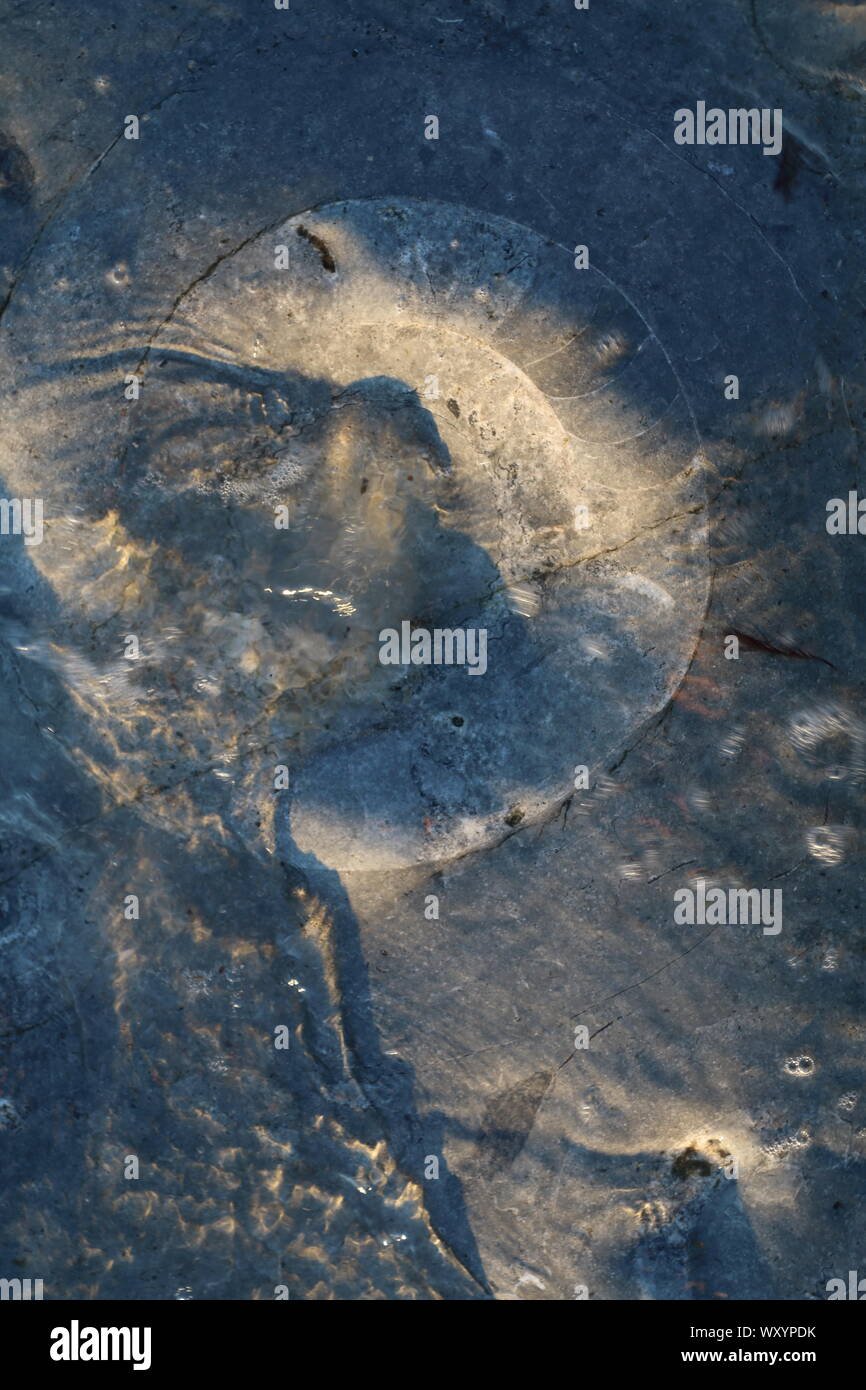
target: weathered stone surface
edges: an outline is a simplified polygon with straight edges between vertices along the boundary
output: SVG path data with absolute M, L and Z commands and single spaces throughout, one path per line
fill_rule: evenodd
M 824 504 L 858 486 L 857 455 L 866 422 L 859 6 L 632 1 L 627 7 L 441 2 L 420 11 L 385 0 L 280 10 L 229 3 L 129 10 L 78 1 L 56 25 L 19 6 L 5 15 L 0 130 L 0 475 L 4 496 L 44 498 L 43 543 L 0 537 L 0 671 L 7 732 L 0 817 L 0 1146 L 4 1176 L 0 1273 L 44 1278 L 47 1298 L 273 1298 L 478 1298 L 814 1299 L 863 1260 L 862 799 L 864 772 L 862 537 L 827 536 Z M 696 102 L 783 108 L 788 139 L 779 160 L 750 147 L 675 146 L 673 111 Z M 404 620 L 489 630 L 488 672 L 381 666 L 377 633 Z M 784 928 L 677 925 L 672 894 L 702 876 L 712 883 L 784 890 Z M 139 114 L 140 140 L 122 137 L 126 114 Z M 741 634 L 739 661 L 724 659 L 727 634 Z

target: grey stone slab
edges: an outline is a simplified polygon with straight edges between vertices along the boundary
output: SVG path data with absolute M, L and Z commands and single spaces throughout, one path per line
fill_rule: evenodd
M 814 1300 L 862 1259 L 863 1105 L 862 861 L 864 578 L 861 537 L 826 534 L 826 501 L 855 489 L 864 428 L 863 90 L 860 7 L 799 0 L 656 5 L 392 4 L 110 6 L 78 0 L 50 23 L 28 6 L 6 6 L 0 77 L 0 472 L 5 496 L 44 500 L 44 541 L 0 536 L 0 668 L 6 731 L 0 816 L 0 1139 L 4 1176 L 0 1274 L 44 1278 L 49 1298 L 293 1298 Z M 785 150 L 675 145 L 673 112 L 698 101 L 784 109 Z M 486 626 L 489 670 L 382 666 L 377 634 L 405 618 L 425 627 Z M 698 881 L 783 891 L 784 928 L 678 925 L 672 895 Z M 272 526 L 278 504 L 290 505 L 289 531 Z

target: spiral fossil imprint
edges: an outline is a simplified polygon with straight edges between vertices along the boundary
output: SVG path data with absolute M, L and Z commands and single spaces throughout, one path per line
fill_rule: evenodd
M 344 202 L 294 217 L 229 253 L 186 292 L 136 362 L 141 391 L 126 412 L 111 483 L 111 506 L 93 499 L 90 520 L 56 521 L 34 561 L 62 597 L 66 619 L 53 654 L 122 757 L 109 774 L 150 788 L 209 767 L 231 787 L 237 823 L 268 841 L 273 765 L 290 768 L 292 835 L 297 846 L 337 871 L 433 862 L 479 847 L 548 812 L 573 790 L 575 766 L 600 770 L 671 697 L 692 653 L 707 598 L 704 474 L 689 405 L 662 345 L 633 305 L 602 272 L 524 227 L 457 206 L 405 199 Z M 381 665 L 378 634 L 406 621 L 425 628 L 487 632 L 487 671 L 474 681 L 464 666 Z M 80 423 L 106 409 L 104 390 L 81 402 Z M 117 657 L 130 633 L 139 637 L 138 659 Z

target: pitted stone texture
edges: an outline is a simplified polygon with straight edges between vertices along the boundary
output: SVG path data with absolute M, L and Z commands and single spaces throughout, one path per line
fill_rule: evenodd
M 122 429 L 115 512 L 60 551 L 75 568 L 81 616 L 102 652 L 82 678 L 121 747 L 131 790 L 172 783 L 197 768 L 220 767 L 238 825 L 267 826 L 273 805 L 273 765 L 291 767 L 291 832 L 297 849 L 338 870 L 441 861 L 489 843 L 550 811 L 573 790 L 576 765 L 596 769 L 669 699 L 690 659 L 707 595 L 702 469 L 688 407 L 662 344 L 607 278 L 523 226 L 440 202 L 349 201 L 296 217 L 256 237 L 189 289 L 139 364 L 143 388 Z M 487 667 L 381 665 L 380 634 L 407 621 L 415 628 L 487 631 Z M 112 669 L 106 701 L 104 673 L 129 632 L 141 636 L 140 661 Z M 236 774 L 239 757 L 265 751 L 259 787 Z M 288 507 L 288 530 L 274 525 L 278 507 Z
M 237 431 L 232 480 L 220 484 L 227 503 L 256 508 L 259 538 L 252 542 L 267 596 L 258 600 L 274 681 L 277 736 L 294 741 L 292 831 L 297 846 L 337 870 L 434 861 L 492 842 L 515 823 L 540 816 L 569 793 L 576 763 L 594 767 L 668 698 L 688 660 L 705 599 L 701 471 L 677 380 L 660 345 L 634 308 L 596 270 L 575 268 L 573 254 L 514 224 L 448 205 L 407 200 L 347 202 L 297 217 L 257 238 L 191 292 L 153 345 L 145 416 L 179 419 L 190 406 L 190 378 L 200 360 L 264 372 L 282 401 L 269 448 L 244 459 L 247 440 Z M 483 628 L 488 632 L 488 670 L 473 679 L 465 668 L 380 666 L 378 634 L 407 620 L 426 629 Z M 157 453 L 157 494 L 187 492 L 191 462 L 168 451 Z M 294 521 L 288 533 L 274 533 L 261 503 L 288 503 Z M 305 689 L 291 711 L 279 707 L 278 688 L 292 683 L 301 658 Z M 208 490 L 207 462 L 199 457 L 195 485 Z M 160 384 L 182 364 L 180 385 Z M 632 542 L 620 557 L 600 558 L 626 542 Z

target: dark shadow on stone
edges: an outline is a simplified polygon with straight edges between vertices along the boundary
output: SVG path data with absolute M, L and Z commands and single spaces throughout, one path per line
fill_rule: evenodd
M 331 917 L 344 1032 L 355 1078 L 383 1123 L 393 1155 L 402 1172 L 422 1187 L 431 1223 L 438 1236 L 486 1292 L 490 1293 L 477 1245 L 471 1229 L 459 1178 L 447 1171 L 442 1147 L 448 1119 L 437 1112 L 420 1114 L 414 1098 L 414 1072 L 402 1059 L 384 1055 L 375 1022 L 367 965 L 362 951 L 358 924 L 339 874 L 325 867 L 313 855 L 300 853 L 292 839 L 286 814 L 280 844 L 282 860 L 289 884 L 300 882 L 326 905 Z M 439 1178 L 425 1180 L 426 1160 L 433 1156 L 439 1162 Z

